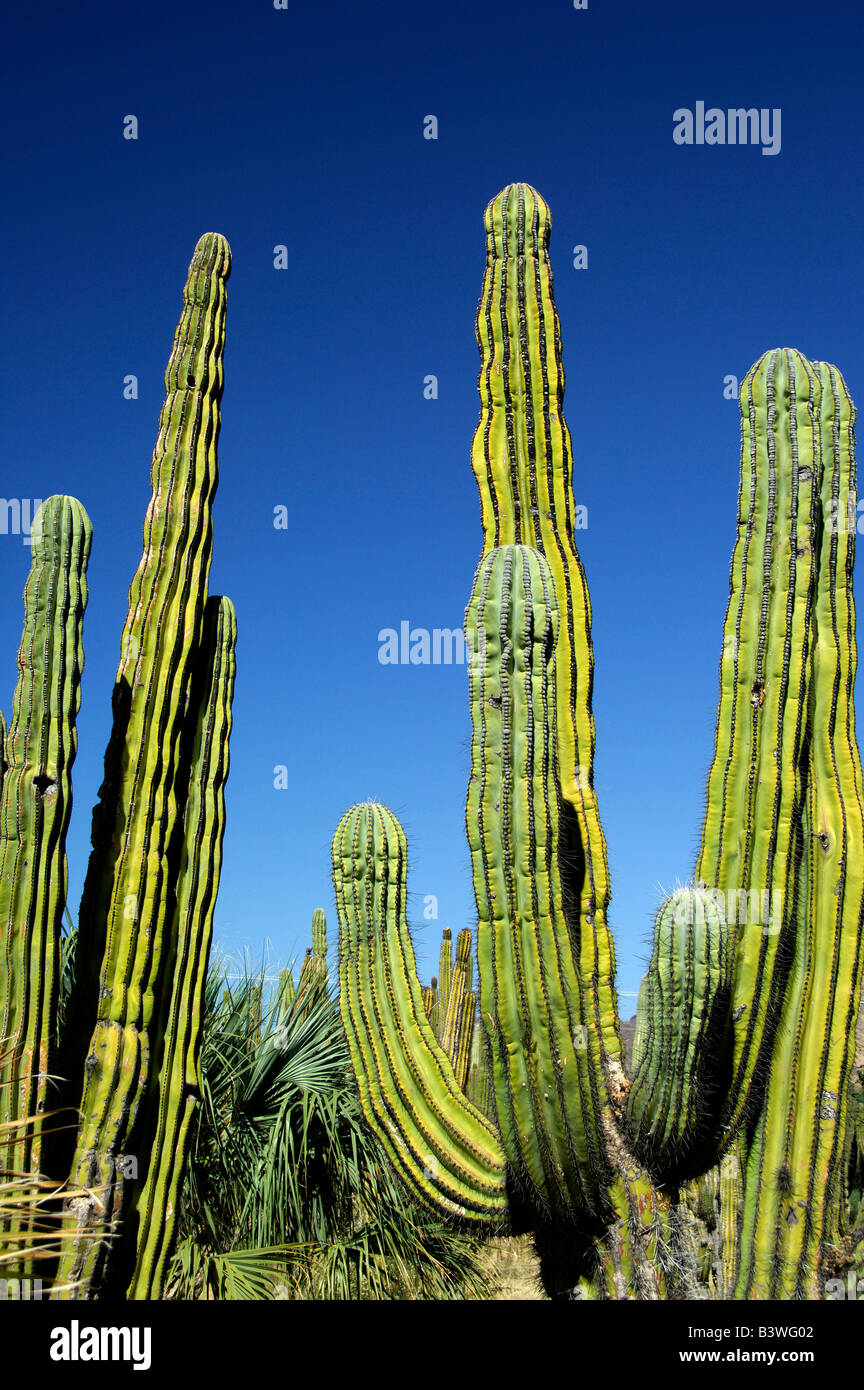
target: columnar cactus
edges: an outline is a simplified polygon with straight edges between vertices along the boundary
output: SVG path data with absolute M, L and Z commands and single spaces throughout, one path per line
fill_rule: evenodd
M 723 654 L 715 752 L 695 884 L 674 895 L 657 916 L 653 957 L 640 996 L 632 1085 L 623 1072 L 609 932 L 606 853 L 593 790 L 590 604 L 574 541 L 570 443 L 561 408 L 563 376 L 548 257 L 549 210 L 533 189 L 514 184 L 487 209 L 487 273 L 478 318 L 481 414 L 472 457 L 481 495 L 485 545 L 466 620 L 473 740 L 467 819 L 477 903 L 481 1015 L 494 1062 L 494 1104 L 511 1198 L 530 1210 L 552 1289 L 561 1294 L 561 1245 L 570 1241 L 579 1297 L 813 1297 L 825 1264 L 825 1238 L 839 1221 L 846 1099 L 861 978 L 864 898 L 864 797 L 851 702 L 856 657 L 851 582 L 854 492 L 851 402 L 837 371 L 786 349 L 764 355 L 742 384 L 742 485 Z M 464 1116 L 464 1103 L 441 1078 L 447 1058 L 431 1037 L 404 924 L 404 836 L 383 807 L 356 807 L 343 818 L 334 845 L 343 1005 L 364 1108 L 419 1196 L 452 1211 L 421 1165 L 433 1122 L 417 1128 L 416 1099 L 421 1066 L 439 1080 L 432 1096 L 437 1159 L 450 1179 L 458 1164 L 443 1129 Z M 712 1224 L 717 1239 L 696 1241 L 688 1202 Z M 690 1182 L 678 1199 L 674 1184 L 708 1170 L 704 1189 Z
M 56 1255 L 51 1297 L 90 1297 L 119 1272 L 132 1297 L 158 1297 L 170 1242 L 189 1119 L 198 1094 L 197 1051 L 203 992 L 220 864 L 234 663 L 235 619 L 228 599 L 207 599 L 219 418 L 229 249 L 223 238 L 209 233 L 196 246 L 167 375 L 141 563 L 132 585 L 113 704 L 114 722 L 93 829 L 93 849 L 82 902 L 74 979 L 64 1036 L 55 1047 L 61 923 L 66 887 L 64 840 L 71 802 L 69 772 L 74 756 L 90 523 L 73 498 L 46 501 L 33 528 L 33 568 L 25 595 L 25 624 L 13 721 L 6 744 L 0 815 L 0 932 L 3 942 L 0 999 L 7 1049 L 0 1045 L 0 1101 L 5 1137 L 2 1168 L 21 1175 L 12 1219 L 4 1206 L 4 1246 L 18 1252 L 17 1275 L 28 1273 L 33 1258 Z M 140 1178 L 133 1205 L 124 1183 Z
M 207 601 L 203 639 L 192 675 L 190 707 L 188 767 L 183 846 L 171 934 L 175 953 L 170 1002 L 164 1024 L 162 1054 L 158 1075 L 154 1071 L 148 1108 L 151 1121 L 147 1147 L 153 1156 L 144 1181 L 135 1194 L 134 1211 L 138 1226 L 136 1265 L 127 1296 L 133 1299 L 158 1298 L 173 1237 L 177 1205 L 190 1124 L 201 1090 L 199 1047 L 206 976 L 221 863 L 225 818 L 224 792 L 229 766 L 229 744 L 235 671 L 236 617 L 229 599 L 214 597 Z
M 197 244 L 184 291 L 184 304 L 165 378 L 166 394 L 152 466 L 152 497 L 145 521 L 145 549 L 132 585 L 113 702 L 114 724 L 105 759 L 105 777 L 93 818 L 93 847 L 81 904 L 78 957 L 79 990 L 67 1063 L 81 1065 L 80 1123 L 71 1170 L 73 1185 L 94 1190 L 93 1200 L 70 1203 L 70 1220 L 83 1238 L 60 1264 L 60 1283 L 89 1285 L 108 1247 L 89 1238 L 95 1226 L 109 1235 L 122 1211 L 124 1176 L 117 1158 L 126 1154 L 158 1054 L 161 1020 L 155 1009 L 174 947 L 170 934 L 176 881 L 174 868 L 182 837 L 183 741 L 194 661 L 200 646 L 212 545 L 212 503 L 216 488 L 229 249 L 223 237 L 207 233 Z
M 558 851 L 562 836 L 558 788 L 556 653 L 559 614 L 550 566 L 537 550 L 509 544 L 493 550 L 479 565 L 466 621 L 466 643 L 475 656 L 468 677 L 474 735 L 466 819 L 477 903 L 481 1016 L 489 1023 L 498 1126 L 509 1162 L 545 1208 L 556 1214 L 599 1210 L 608 1177 L 597 1076 L 591 1065 L 577 959 L 571 945 L 569 913 L 578 909 L 563 880 Z
M 65 838 L 72 805 L 71 772 L 76 752 L 76 722 L 83 665 L 82 627 L 87 598 L 86 571 L 93 533 L 87 515 L 75 499 L 58 495 L 43 502 L 32 528 L 31 570 L 24 592 L 24 623 L 11 725 L 3 740 L 0 810 L 0 1128 L 0 1168 L 25 1185 L 42 1171 L 42 1139 L 59 983 L 59 945 L 66 894 Z M 21 1248 L 32 1245 L 32 1211 L 22 1206 Z M 21 1269 L 24 1276 L 32 1272 L 29 1259 Z
M 787 979 L 769 1055 L 760 1118 L 746 1153 L 737 1296 L 751 1298 L 811 1298 L 819 1296 L 824 1250 L 837 1232 L 843 1195 L 843 1158 L 848 1087 L 855 1051 L 855 1032 L 864 963 L 864 792 L 852 697 L 857 660 L 853 571 L 856 504 L 854 445 L 854 408 L 840 373 L 827 363 L 812 363 L 814 414 L 819 444 L 814 471 L 815 509 L 820 519 L 814 546 L 815 586 L 808 646 L 808 682 L 801 778 L 803 786 L 796 831 L 800 848 L 794 895 L 794 936 Z
M 446 1016 L 443 1022 L 441 1038 L 442 1045 L 450 1057 L 460 1089 L 465 1090 L 470 1057 L 477 1001 L 476 995 L 471 987 L 473 976 L 473 964 L 471 952 L 471 933 L 467 928 L 458 933 Z
M 422 1005 L 436 1038 L 450 1059 L 458 1085 L 467 1095 L 468 1081 L 472 1066 L 480 1065 L 474 1046 L 477 999 L 473 987 L 472 933 L 466 928 L 458 934 L 454 963 L 451 929 L 447 927 L 443 930 L 439 964 L 440 977 L 433 977 L 430 985 L 421 987 Z M 439 979 L 445 982 L 446 1010 L 443 1005 Z
M 733 1067 L 721 1123 L 734 1133 L 747 1110 L 758 1065 L 773 1040 L 796 910 L 795 873 L 800 849 L 796 842 L 802 793 L 802 747 L 806 734 L 811 629 L 819 538 L 819 379 L 799 352 L 776 351 L 764 355 L 741 383 L 742 463 L 738 537 L 732 560 L 730 598 L 725 625 L 714 758 L 709 776 L 705 824 L 696 871 L 697 880 L 721 891 L 740 926 L 732 999 Z
M 424 1009 L 405 913 L 406 889 L 406 843 L 401 826 L 385 808 L 369 803 L 355 806 L 342 818 L 333 842 L 333 872 L 340 926 L 340 1001 L 364 1111 L 402 1177 L 421 1200 L 440 1206 L 451 1215 L 489 1225 L 502 1221 L 507 1211 L 503 1152 L 491 1124 L 460 1091 L 450 1061 L 436 1039 Z
M 282 988 L 283 1013 L 300 1011 L 306 1014 L 327 996 L 328 977 L 327 954 L 328 950 L 326 916 L 322 909 L 315 909 L 313 913 L 312 930 L 312 946 L 306 950 L 300 969 L 296 991 L 293 986 L 293 977 L 287 977 Z

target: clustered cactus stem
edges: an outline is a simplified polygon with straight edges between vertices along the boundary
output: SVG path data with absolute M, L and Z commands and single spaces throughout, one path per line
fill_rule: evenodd
M 212 545 L 212 503 L 216 488 L 229 249 L 223 238 L 209 233 L 198 242 L 184 292 L 184 304 L 165 378 L 166 394 L 152 466 L 152 496 L 145 524 L 145 549 L 132 585 L 113 700 L 114 723 L 105 761 L 105 778 L 93 819 L 93 847 L 81 904 L 78 952 L 80 987 L 69 1059 L 81 1063 L 80 1125 L 70 1174 L 74 1185 L 94 1189 L 93 1201 L 70 1206 L 70 1218 L 85 1237 L 95 1223 L 108 1234 L 122 1213 L 124 1177 L 116 1158 L 130 1152 L 139 1106 L 158 1056 L 155 1003 L 172 949 L 170 929 L 176 883 L 176 861 L 182 835 L 182 804 L 177 804 L 183 772 L 180 758 L 193 664 L 200 645 Z M 61 1261 L 61 1283 L 88 1283 L 107 1245 L 82 1238 L 79 1247 Z
M 75 750 L 90 523 L 74 498 L 49 498 L 36 517 L 13 721 L 5 747 L 0 827 L 0 1013 L 6 1046 L 0 1045 L 0 1096 L 4 1174 L 19 1184 L 0 1216 L 5 1254 L 20 1236 L 14 1276 L 26 1275 L 39 1258 L 55 1299 L 90 1297 L 128 1280 L 130 1298 L 158 1298 L 170 1247 L 189 1122 L 199 1092 L 198 1053 L 204 987 L 220 868 L 234 672 L 235 615 L 228 599 L 207 597 L 217 462 L 229 249 L 223 237 L 207 233 L 195 248 L 167 373 L 141 561 L 133 582 L 113 700 L 113 725 L 93 828 L 93 847 L 82 901 L 69 1000 L 61 1036 L 56 1036 L 61 931 L 66 889 L 65 836 L 71 803 L 70 773 Z
M 563 371 L 548 252 L 549 210 L 535 191 L 522 184 L 507 187 L 486 209 L 487 269 L 478 317 L 481 414 L 473 449 L 485 542 L 465 621 L 473 737 L 467 818 L 478 918 L 479 999 L 511 1217 L 532 1224 L 548 1289 L 564 1297 L 816 1297 L 843 1219 L 847 1099 L 861 981 L 864 898 L 864 798 L 851 699 L 856 660 L 852 580 L 854 492 L 853 407 L 839 372 L 787 348 L 764 354 L 742 383 L 741 491 L 720 677 L 720 701 L 703 836 L 693 884 L 676 891 L 656 915 L 653 955 L 639 995 L 632 1083 L 624 1073 L 607 912 L 609 893 L 606 852 L 593 787 L 591 604 L 574 540 L 570 437 L 562 414 Z M 436 993 L 419 996 L 404 918 L 404 835 L 386 808 L 366 806 L 343 817 L 334 846 L 343 1006 L 364 1107 L 419 1196 L 447 1211 L 453 1204 L 417 1175 L 423 1144 L 409 1138 L 420 1064 L 441 1069 L 446 1059 L 427 1022 L 453 991 L 448 942 Z M 440 1084 L 435 1093 L 436 1159 L 449 1173 L 458 1165 L 443 1133 L 464 1102 Z M 397 901 L 378 899 L 382 873 L 374 824 L 399 848 Z M 373 1097 L 368 1080 L 383 1059 L 406 1080 Z M 400 959 L 400 989 L 394 990 L 380 964 Z M 357 970 L 361 941 L 374 941 L 374 958 Z M 350 862 L 344 857 L 347 826 L 354 832 Z

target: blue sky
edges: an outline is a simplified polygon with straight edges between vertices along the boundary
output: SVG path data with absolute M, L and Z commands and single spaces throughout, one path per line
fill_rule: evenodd
M 863 400 L 860 10 L 852 4 L 634 3 L 593 0 L 580 12 L 567 0 L 416 5 L 216 0 L 157 4 L 43 5 L 6 16 L 3 97 L 7 152 L 2 240 L 4 280 L 0 430 L 3 497 L 79 496 L 95 524 L 73 821 L 68 844 L 73 912 L 83 879 L 129 583 L 138 561 L 164 371 L 191 249 L 203 231 L 223 232 L 233 249 L 212 588 L 235 600 L 240 634 L 225 859 L 216 921 L 220 946 L 288 960 L 309 942 L 313 907 L 325 906 L 335 935 L 328 848 L 340 814 L 357 799 L 380 798 L 403 818 L 411 849 L 411 911 L 424 975 L 432 973 L 441 927 L 472 925 L 474 910 L 463 818 L 470 732 L 465 667 L 381 666 L 376 635 L 384 627 L 459 627 L 481 544 L 479 504 L 469 457 L 478 408 L 474 317 L 484 269 L 483 207 L 506 182 L 527 180 L 549 201 L 577 500 L 588 507 L 588 529 L 578 536 L 594 604 L 596 781 L 610 857 L 622 1014 L 630 1015 L 659 893 L 692 872 L 711 750 L 738 481 L 739 411 L 722 387 L 770 347 L 791 346 L 841 367 L 854 397 Z M 782 149 L 674 144 L 673 111 L 705 105 L 782 110 Z M 0 705 L 9 714 L 29 552 L 18 537 L 0 535 Z M 426 894 L 438 897 L 438 921 L 422 921 Z M 138 116 L 139 139 L 123 140 L 123 117 Z M 573 245 L 588 246 L 588 269 L 572 268 Z M 422 138 L 425 115 L 438 116 L 438 141 Z M 273 507 L 288 506 L 288 530 L 273 529 Z M 139 399 L 123 400 L 126 375 L 139 377 Z M 273 246 L 288 246 L 288 269 L 274 270 Z M 423 399 L 423 378 L 438 376 L 438 400 Z M 278 765 L 287 767 L 287 790 L 273 788 Z

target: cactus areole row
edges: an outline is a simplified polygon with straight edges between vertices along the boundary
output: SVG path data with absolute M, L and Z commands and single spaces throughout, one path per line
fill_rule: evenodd
M 333 844 L 341 999 L 362 1106 L 410 1188 L 425 1202 L 462 1221 L 505 1230 L 508 1220 L 533 1227 L 548 1292 L 562 1298 L 816 1298 L 844 1240 L 847 1097 L 861 984 L 864 910 L 864 796 L 852 701 L 857 652 L 852 581 L 855 531 L 842 525 L 855 492 L 854 409 L 840 372 L 788 348 L 765 353 L 741 384 L 741 485 L 720 671 L 720 696 L 704 827 L 692 885 L 676 892 L 658 911 L 651 960 L 640 991 L 631 1078 L 625 1072 L 615 988 L 607 855 L 593 783 L 591 607 L 574 535 L 571 443 L 563 412 L 564 377 L 549 255 L 550 210 L 532 187 L 505 187 L 486 211 L 487 266 L 477 319 L 481 413 L 471 456 L 480 494 L 484 544 L 466 616 L 473 754 L 466 817 L 477 909 L 478 1018 L 489 1072 L 488 1104 L 478 1111 L 455 1074 L 440 1020 L 452 987 L 450 942 L 437 987 L 419 988 L 405 915 L 406 847 L 401 825 L 383 805 L 361 803 L 343 816 Z

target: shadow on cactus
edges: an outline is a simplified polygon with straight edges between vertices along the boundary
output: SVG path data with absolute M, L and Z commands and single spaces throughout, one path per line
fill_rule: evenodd
M 406 922 L 406 839 L 395 816 L 374 802 L 355 806 L 341 820 L 332 847 L 339 934 L 340 997 L 363 1111 L 414 1195 L 453 1218 L 485 1230 L 531 1226 L 548 1292 L 562 1298 L 818 1298 L 847 1234 L 847 1097 L 861 984 L 864 893 L 864 795 L 851 700 L 857 659 L 852 581 L 855 527 L 854 409 L 840 372 L 788 348 L 765 353 L 741 384 L 741 486 L 720 672 L 720 697 L 705 819 L 693 881 L 658 912 L 651 961 L 640 991 L 632 1079 L 626 1076 L 615 989 L 607 855 L 593 783 L 591 610 L 585 575 L 574 541 L 571 442 L 563 414 L 564 377 L 549 255 L 550 211 L 533 188 L 514 183 L 486 211 L 487 268 L 477 319 L 481 413 L 471 456 L 481 498 L 484 546 L 466 616 L 473 757 L 466 816 L 478 920 L 479 1017 L 491 1066 L 491 1121 L 465 1094 L 434 1018 L 435 996 L 421 992 Z

